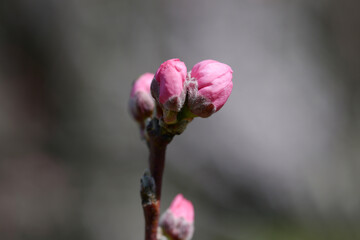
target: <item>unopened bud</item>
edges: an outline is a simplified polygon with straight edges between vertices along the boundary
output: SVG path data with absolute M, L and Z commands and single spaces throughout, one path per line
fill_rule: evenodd
M 187 69 L 184 63 L 178 59 L 170 59 L 161 64 L 156 73 L 151 85 L 151 92 L 154 97 L 157 101 L 164 113 L 159 114 L 163 117 L 165 123 L 170 124 L 176 123 L 177 119 L 176 118 L 177 114 L 181 109 L 185 101 L 186 93 L 184 86 L 185 80 L 186 82 Z
M 188 106 L 191 112 L 196 115 L 205 118 L 220 110 L 227 100 L 231 93 L 233 85 L 232 80 L 232 71 L 231 67 L 223 63 L 213 60 L 205 60 L 196 64 L 192 69 L 187 83 L 188 95 Z
M 182 194 L 178 194 L 174 199 L 169 209 L 167 209 L 165 213 L 161 216 L 160 221 L 160 225 L 162 228 L 164 233 L 173 239 L 184 240 L 189 240 L 192 238 L 194 230 L 194 209 L 192 203 L 188 200 L 184 198 Z
M 144 120 L 152 115 L 154 108 L 155 104 L 150 92 L 150 86 L 154 76 L 154 74 L 150 73 L 145 73 L 138 78 L 134 83 L 131 91 L 129 105 L 130 111 L 132 115 L 135 120 L 142 124 Z

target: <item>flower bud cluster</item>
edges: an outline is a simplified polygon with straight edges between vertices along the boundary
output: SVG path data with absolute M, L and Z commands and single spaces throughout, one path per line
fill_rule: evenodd
M 170 59 L 161 64 L 155 74 L 147 73 L 140 76 L 134 83 L 130 95 L 129 108 L 133 118 L 139 123 L 142 136 L 146 139 L 151 153 L 159 149 L 158 158 L 154 157 L 150 164 L 151 173 L 154 177 L 145 174 L 142 180 L 142 187 L 141 191 L 145 216 L 147 220 L 146 234 L 153 239 L 191 240 L 194 230 L 194 209 L 192 203 L 180 194 L 176 196 L 168 210 L 161 216 L 158 229 L 157 220 L 159 215 L 161 180 L 164 163 L 164 158 L 166 146 L 176 134 L 182 133 L 190 121 L 196 117 L 206 118 L 221 109 L 229 97 L 233 87 L 231 67 L 223 63 L 213 60 L 205 60 L 195 64 L 191 71 L 187 72 L 187 66 L 178 59 Z
M 171 59 L 161 64 L 151 85 L 151 92 L 156 101 L 156 116 L 166 124 L 169 129 L 176 128 L 181 134 L 187 123 L 197 116 L 205 118 L 220 110 L 230 96 L 233 85 L 232 80 L 232 70 L 230 66 L 213 60 L 206 60 L 196 64 L 188 74 L 185 64 L 178 59 Z
M 155 110 L 155 117 L 159 119 L 161 125 L 169 132 L 175 134 L 180 134 L 194 117 L 201 117 L 205 118 L 210 116 L 221 109 L 230 95 L 233 87 L 232 76 L 233 71 L 229 65 L 213 60 L 205 60 L 195 64 L 191 71 L 187 72 L 186 64 L 178 59 L 170 59 L 161 64 L 155 75 L 148 73 L 144 74 L 135 82 L 130 98 L 130 107 L 133 117 L 140 123 L 150 116 Z M 155 100 L 155 105 L 150 95 L 151 94 Z

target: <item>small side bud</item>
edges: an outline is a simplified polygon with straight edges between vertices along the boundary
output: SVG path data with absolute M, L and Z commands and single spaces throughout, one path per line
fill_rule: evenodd
M 142 202 L 142 204 L 150 204 L 156 201 L 155 192 L 156 192 L 155 188 L 155 183 L 154 179 L 151 175 L 149 171 L 150 170 L 146 170 L 143 175 L 141 179 L 141 186 L 140 190 Z
M 188 97 L 188 106 L 191 112 L 196 115 L 205 118 L 220 110 L 227 100 L 231 93 L 233 85 L 232 78 L 232 71 L 231 67 L 223 63 L 213 60 L 205 60 L 195 64 L 189 75 L 187 83 Z
M 155 107 L 154 100 L 151 95 L 150 91 L 150 87 L 154 74 L 150 73 L 145 73 L 138 78 L 134 83 L 131 91 L 129 103 L 129 108 L 132 115 L 135 120 L 141 123 L 147 118 L 151 116 Z
M 156 73 L 154 79 L 151 84 L 151 92 L 153 96 L 156 100 L 162 110 L 162 112 L 157 111 L 157 117 L 161 116 L 166 124 L 174 124 L 177 120 L 176 115 L 181 109 L 185 101 L 186 96 L 186 92 L 184 86 L 185 80 L 186 82 L 187 69 L 184 63 L 178 59 L 170 59 L 161 64 Z
M 189 240 L 192 238 L 194 230 L 194 209 L 192 203 L 188 200 L 184 198 L 182 194 L 178 194 L 174 199 L 169 209 L 167 209 L 165 213 L 161 216 L 160 221 L 160 226 L 162 227 L 164 234 L 168 236 L 173 239 L 184 240 Z

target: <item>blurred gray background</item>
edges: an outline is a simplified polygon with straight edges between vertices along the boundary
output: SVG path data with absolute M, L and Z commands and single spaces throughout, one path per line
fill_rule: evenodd
M 0 2 L 0 240 L 46 240 L 70 239 L 85 240 L 143 239 L 144 223 L 139 195 L 139 180 L 147 164 L 147 148 L 140 139 L 137 126 L 128 113 L 127 106 L 132 81 L 145 72 L 155 72 L 162 62 L 171 58 L 181 58 L 190 70 L 195 63 L 205 59 L 213 59 L 229 64 L 234 71 L 234 91 L 223 109 L 208 119 L 195 119 L 181 136 L 177 136 L 168 148 L 163 193 L 162 210 L 166 209 L 175 195 L 180 192 L 195 204 L 196 218 L 194 239 L 224 240 L 313 239 L 360 239 L 360 120 L 360 24 L 360 1 L 312 0 L 199 0 L 193 1 L 75 0 L 6 0 Z

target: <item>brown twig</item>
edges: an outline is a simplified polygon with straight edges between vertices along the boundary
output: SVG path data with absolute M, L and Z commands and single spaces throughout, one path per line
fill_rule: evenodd
M 154 179 L 150 175 L 150 174 L 147 170 L 143 176 L 141 180 L 141 197 L 145 220 L 145 240 L 157 240 L 157 232 L 158 224 L 160 213 L 160 202 L 156 199 L 155 186 Z
M 144 174 L 141 180 L 141 195 L 143 208 L 145 219 L 145 240 L 157 240 L 157 234 L 158 224 L 160 213 L 160 205 L 161 195 L 162 179 L 165 163 L 165 155 L 167 146 L 171 141 L 174 135 L 169 133 L 160 126 L 158 119 L 154 118 L 147 126 L 147 135 L 146 137 L 150 153 L 149 158 L 149 164 L 151 175 L 147 170 Z
M 160 203 L 161 197 L 162 181 L 163 173 L 165 165 L 165 155 L 167 146 L 171 141 L 175 134 L 170 133 L 163 128 L 159 124 L 159 120 L 155 118 L 147 125 L 148 143 L 150 153 L 149 158 L 149 164 L 151 175 L 155 179 L 156 193 L 156 198 Z

